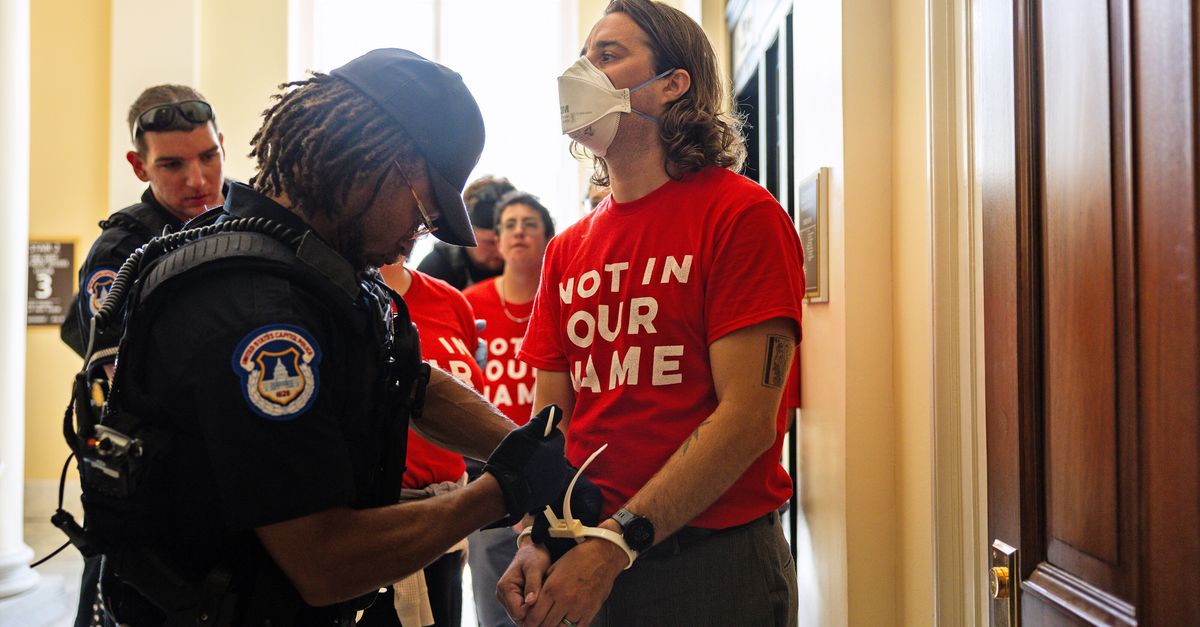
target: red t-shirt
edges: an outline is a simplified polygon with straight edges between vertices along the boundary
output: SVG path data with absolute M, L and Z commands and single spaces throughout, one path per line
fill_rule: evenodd
M 531 321 L 520 351 L 520 358 L 540 370 L 568 372 L 577 395 L 568 433 L 567 457 L 576 467 L 605 442 L 611 446 L 590 465 L 587 475 L 603 490 L 606 516 L 627 502 L 717 406 L 707 346 L 728 333 L 778 317 L 793 318 L 799 335 L 804 284 L 801 243 L 785 211 L 760 185 L 727 170 L 713 167 L 666 184 L 632 203 L 615 203 L 610 196 L 595 211 L 550 241 Z M 787 417 L 782 405 L 777 416 L 777 441 L 708 509 L 688 524 L 717 529 L 744 523 L 778 508 L 791 494 L 791 480 L 779 462 Z M 759 377 L 763 364 L 746 364 Z
M 483 370 L 484 380 L 483 395 L 517 425 L 524 425 L 531 418 L 534 395 L 535 369 L 517 358 L 517 352 L 527 329 L 533 303 L 515 304 L 510 302 L 502 304 L 495 277 L 469 286 L 463 294 L 471 305 L 477 318 L 487 321 L 486 327 L 479 335 L 488 345 L 488 357 Z
M 413 281 L 403 297 L 411 318 L 418 328 L 423 359 L 432 366 L 442 369 L 477 390 L 483 382 L 482 373 L 474 359 L 474 348 L 478 341 L 471 307 L 461 293 L 445 282 L 409 268 Z M 407 448 L 406 471 L 403 477 L 403 487 L 417 489 L 442 481 L 457 481 L 465 471 L 465 464 L 462 457 L 431 444 L 410 429 Z

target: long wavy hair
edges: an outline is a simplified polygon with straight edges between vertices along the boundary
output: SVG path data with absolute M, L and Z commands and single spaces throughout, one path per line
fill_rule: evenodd
M 669 176 L 674 179 L 708 166 L 718 166 L 740 172 L 746 157 L 745 141 L 742 134 L 743 118 L 732 112 L 732 99 L 724 95 L 714 51 L 706 35 L 698 24 L 684 13 L 664 3 L 648 0 L 612 0 L 605 9 L 605 15 L 621 12 L 629 16 L 647 36 L 653 57 L 655 75 L 675 67 L 686 70 L 692 79 L 688 92 L 667 106 L 660 118 L 660 139 L 665 150 L 664 166 Z M 600 186 L 610 185 L 607 165 L 603 159 L 592 155 L 595 170 L 591 181 Z M 584 154 L 578 145 L 572 145 L 576 155 Z

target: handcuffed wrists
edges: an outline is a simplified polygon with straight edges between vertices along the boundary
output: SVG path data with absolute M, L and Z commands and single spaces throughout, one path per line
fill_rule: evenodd
M 628 562 L 623 566 L 623 570 L 629 569 L 634 563 L 638 556 L 638 552 L 630 548 L 622 536 L 618 533 L 602 527 L 584 527 L 579 533 L 579 535 L 587 538 L 596 538 L 608 541 L 613 544 L 623 552 Z

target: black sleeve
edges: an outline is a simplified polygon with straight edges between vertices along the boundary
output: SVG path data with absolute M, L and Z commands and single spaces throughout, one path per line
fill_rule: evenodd
M 465 287 L 467 278 L 465 272 L 465 267 L 459 267 L 454 261 L 456 254 L 462 254 L 461 250 L 457 250 L 444 243 L 437 243 L 428 255 L 418 265 L 417 270 L 429 276 L 443 280 L 460 290 Z
M 61 339 L 83 358 L 86 351 L 91 319 L 102 303 L 122 264 L 137 248 L 146 243 L 146 237 L 117 224 L 104 230 L 93 244 L 84 263 L 80 268 L 78 289 L 73 298 L 71 308 L 60 330 Z M 122 315 L 116 315 L 105 329 L 98 329 L 94 352 L 115 348 L 119 342 L 122 322 Z
M 173 414 L 191 422 L 209 461 L 225 524 L 236 529 L 251 529 L 354 503 L 355 496 L 354 469 L 344 418 L 344 379 L 354 375 L 339 367 L 339 333 L 327 310 L 285 280 L 270 275 L 253 275 L 232 281 L 206 281 L 203 286 L 164 296 L 169 300 L 149 321 L 151 342 L 142 355 L 153 395 L 170 399 Z

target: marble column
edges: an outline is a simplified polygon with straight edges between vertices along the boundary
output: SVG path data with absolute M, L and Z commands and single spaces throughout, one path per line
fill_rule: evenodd
M 28 565 L 34 553 L 23 541 L 23 498 L 25 427 L 25 308 L 28 254 L 30 82 L 30 0 L 0 0 L 0 91 L 0 599 L 32 589 L 39 577 Z

